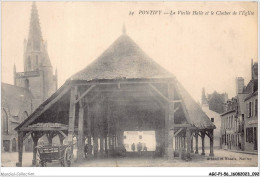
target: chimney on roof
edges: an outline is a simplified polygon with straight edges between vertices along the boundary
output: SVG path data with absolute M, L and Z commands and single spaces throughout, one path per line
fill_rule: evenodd
M 201 103 L 203 105 L 207 105 L 208 104 L 207 99 L 205 93 L 205 88 L 202 88 L 202 92 Z
M 251 71 L 252 79 L 251 77 L 252 80 L 257 79 L 258 79 L 258 64 L 255 62 L 254 64 L 253 59 L 251 59 Z
M 243 93 L 244 85 L 244 78 L 242 77 L 237 77 L 236 80 L 236 95 L 237 95 L 241 93 Z

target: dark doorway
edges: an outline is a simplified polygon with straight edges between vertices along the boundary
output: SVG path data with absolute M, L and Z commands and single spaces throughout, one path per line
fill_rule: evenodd
M 3 140 L 3 144 L 4 152 L 9 152 L 10 150 L 10 141 L 8 140 Z
M 16 152 L 16 140 L 17 139 L 13 138 L 12 143 L 12 152 Z
M 254 150 L 255 150 L 259 149 L 257 147 L 257 127 L 254 127 L 254 136 L 253 134 L 254 140 Z

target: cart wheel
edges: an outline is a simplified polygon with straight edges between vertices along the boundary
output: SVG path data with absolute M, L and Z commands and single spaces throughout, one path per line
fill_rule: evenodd
M 41 161 L 40 163 L 42 167 L 46 167 L 46 162 L 45 161 Z
M 36 162 L 35 166 L 38 167 L 40 166 L 40 158 L 38 152 L 37 153 L 36 158 Z

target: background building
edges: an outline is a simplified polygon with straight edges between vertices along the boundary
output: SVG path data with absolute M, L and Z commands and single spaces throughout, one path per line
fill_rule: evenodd
M 228 94 L 219 94 L 216 92 L 212 93 L 207 96 L 211 95 L 210 96 L 211 109 L 210 109 L 208 102 L 208 98 L 206 96 L 205 92 L 205 88 L 202 89 L 201 105 L 202 109 L 211 120 L 214 124 L 216 127 L 215 131 L 214 132 L 214 147 L 220 148 L 221 144 L 221 118 L 219 113 L 215 111 L 214 110 L 218 110 L 218 108 L 222 108 L 219 110 L 222 110 L 223 105 L 219 104 L 222 103 L 222 97 Z M 209 138 L 205 138 L 206 144 L 209 144 L 206 142 L 209 142 Z M 220 102 L 217 101 L 219 100 Z M 218 98 L 219 97 L 221 98 Z
M 242 146 L 242 144 L 241 139 L 242 141 L 241 135 L 239 129 L 239 125 L 241 122 L 241 121 L 238 117 L 238 102 L 237 98 L 233 98 L 229 100 L 228 100 L 226 104 L 225 105 L 225 111 L 222 115 L 221 113 L 221 123 L 222 143 L 222 147 L 224 147 L 226 149 L 232 149 L 241 150 Z
M 47 48 L 46 41 L 44 41 L 42 37 L 38 14 L 35 1 L 32 6 L 28 40 L 24 40 L 24 72 L 16 72 L 16 66 L 14 65 L 13 73 L 14 75 L 14 85 L 2 83 L 2 100 L 1 98 L 2 106 L 2 152 L 6 152 L 17 151 L 17 132 L 13 130 L 16 127 L 31 114 L 33 110 L 37 107 L 57 90 L 57 69 L 54 76 L 53 73 L 53 69 L 47 52 Z M 30 135 L 24 142 L 24 147 L 25 151 L 32 151 L 32 141 Z
M 24 88 L 15 86 L 8 84 L 2 83 L 1 87 L 2 91 L 1 106 L 2 104 L 2 127 L 1 131 L 2 139 L 2 152 L 8 152 L 17 151 L 17 132 L 13 130 L 16 127 L 24 120 L 25 120 L 32 111 L 32 102 L 33 96 L 29 90 Z M 29 150 L 30 146 L 27 146 L 29 140 L 25 140 L 25 150 Z
M 258 128 L 258 64 L 252 62 L 251 68 L 252 76 L 251 80 L 245 88 L 244 93 L 246 93 L 247 97 L 245 98 L 244 103 L 246 106 L 246 115 L 244 119 L 244 129 L 245 135 L 244 139 L 245 143 L 245 151 L 256 151 L 257 153 L 258 146 L 257 148 Z
M 221 116 L 221 123 L 222 145 L 226 145 L 224 147 L 231 149 L 237 149 L 245 151 L 257 152 L 258 146 L 257 148 L 258 116 L 258 63 L 253 63 L 252 59 L 251 68 L 251 79 L 248 84 L 244 87 L 244 79 L 241 77 L 236 78 L 236 90 L 237 96 L 228 101 L 225 105 L 225 112 Z

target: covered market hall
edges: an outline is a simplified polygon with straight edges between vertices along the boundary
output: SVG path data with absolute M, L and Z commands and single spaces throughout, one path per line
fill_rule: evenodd
M 74 136 L 77 140 L 76 149 L 77 151 L 75 159 L 78 161 L 84 160 L 85 156 L 84 148 L 86 144 L 93 144 L 93 151 L 94 157 L 99 158 L 111 157 L 118 150 L 124 146 L 124 132 L 129 131 L 155 131 L 156 152 L 160 149 L 159 156 L 169 159 L 182 156 L 186 159 L 191 159 L 193 153 L 198 153 L 198 137 L 202 139 L 202 145 L 201 154 L 205 156 L 204 143 L 204 139 L 207 134 L 210 140 L 210 155 L 213 156 L 213 132 L 215 126 L 208 117 L 175 77 L 163 68 L 143 52 L 133 40 L 123 31 L 122 35 L 99 57 L 93 62 L 85 68 L 71 77 L 50 97 L 45 101 L 25 120 L 15 129 L 18 133 L 18 153 L 19 161 L 16 166 L 22 166 L 23 152 L 23 141 L 26 137 L 31 136 L 34 143 L 33 157 L 32 161 L 35 165 L 36 157 L 36 148 L 39 138 L 45 135 L 49 139 L 47 143 L 52 144 L 52 139 L 56 136 L 60 138 L 60 145 L 66 137 L 68 144 L 72 145 Z

